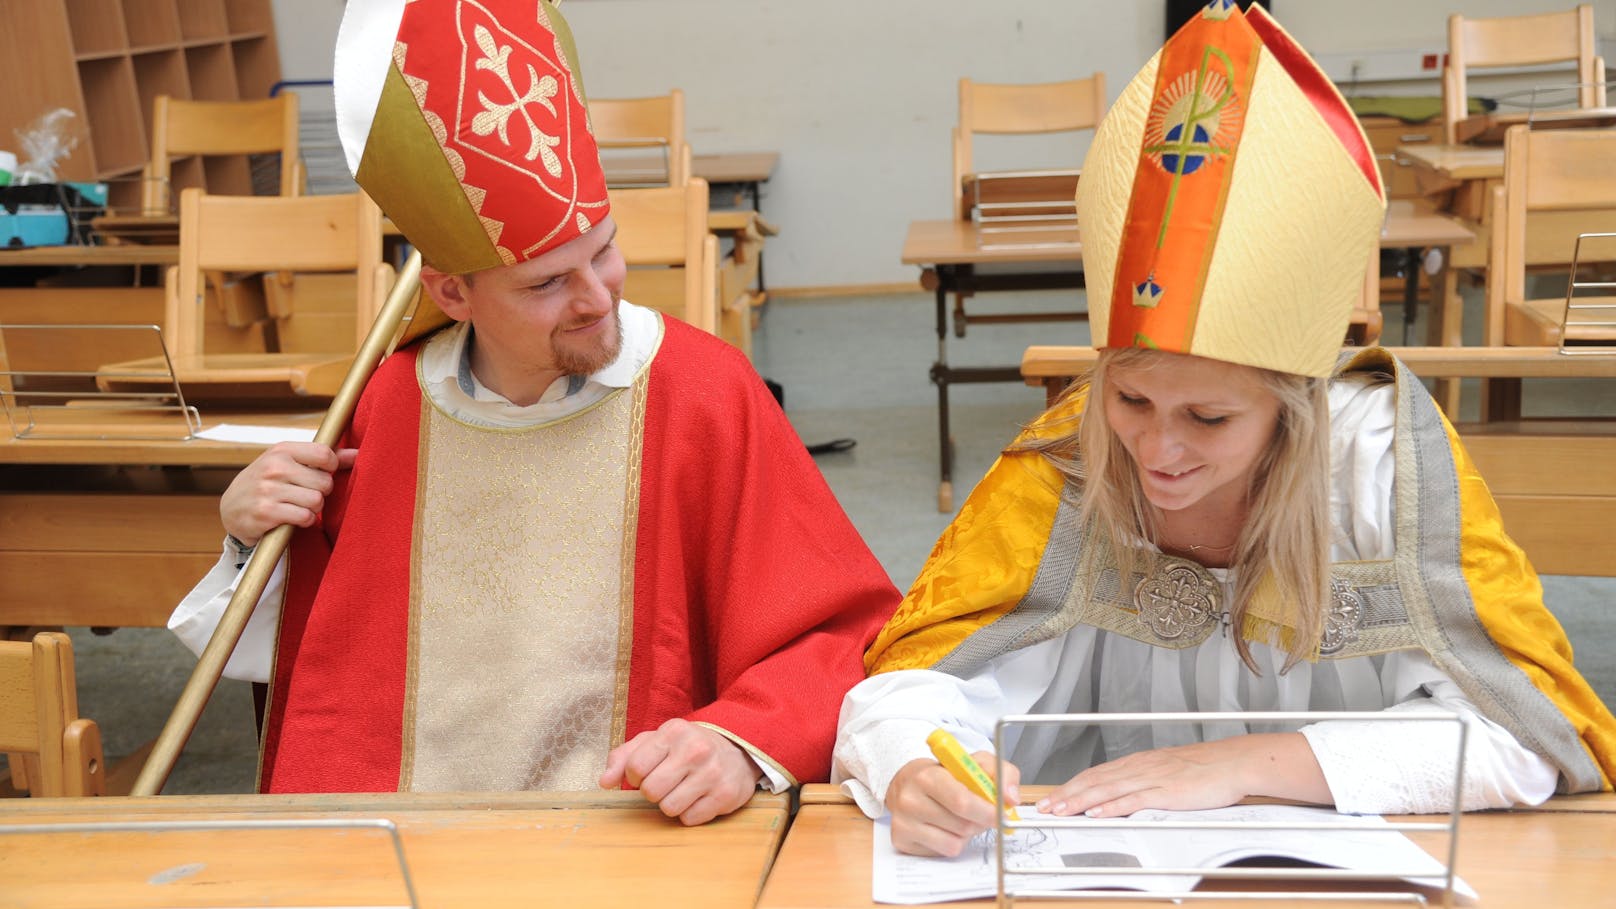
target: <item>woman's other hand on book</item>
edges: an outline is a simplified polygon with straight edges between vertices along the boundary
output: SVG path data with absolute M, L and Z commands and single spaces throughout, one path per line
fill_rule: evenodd
M 1239 735 L 1220 740 L 1139 752 L 1083 770 L 1037 803 L 1038 809 L 1061 816 L 1121 817 L 1142 809 L 1192 810 L 1227 807 L 1249 796 L 1266 796 L 1316 804 L 1334 804 L 1321 768 L 1301 733 Z
M 916 759 L 904 765 L 894 776 L 888 788 L 885 803 L 892 816 L 892 841 L 897 851 L 918 855 L 957 856 L 974 835 L 997 825 L 996 807 L 958 781 L 934 759 Z M 1004 780 L 998 789 L 1007 802 L 1015 804 L 1019 793 L 1020 770 L 1006 761 Z M 992 776 L 996 758 L 991 752 L 981 751 L 972 755 L 988 775 Z

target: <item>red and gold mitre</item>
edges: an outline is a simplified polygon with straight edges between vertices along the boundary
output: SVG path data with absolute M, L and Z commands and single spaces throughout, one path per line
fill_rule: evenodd
M 450 273 L 465 273 L 528 260 L 582 235 L 609 213 L 606 184 L 586 113 L 585 98 L 571 33 L 558 11 L 546 0 L 349 0 L 339 33 L 333 77 L 339 132 L 348 164 L 356 179 L 434 268 Z
M 1128 85 L 1099 127 L 1084 165 L 1077 196 L 1094 347 L 1151 347 L 1302 375 L 1327 376 L 1335 365 L 1353 306 L 1360 300 L 1385 213 L 1385 195 L 1373 154 L 1356 118 L 1318 64 L 1259 6 L 1242 13 L 1232 0 L 1214 0 L 1178 32 Z

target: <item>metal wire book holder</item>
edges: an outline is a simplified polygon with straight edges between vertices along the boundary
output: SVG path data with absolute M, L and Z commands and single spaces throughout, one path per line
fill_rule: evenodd
M 1616 355 L 1616 281 L 1578 280 L 1578 273 L 1581 266 L 1584 240 L 1606 240 L 1601 246 L 1609 247 L 1616 238 L 1616 232 L 1591 232 L 1580 234 L 1575 242 L 1570 273 L 1567 284 L 1566 306 L 1562 317 L 1559 352 L 1565 355 Z M 1589 261 L 1609 263 L 1615 256 L 1591 256 Z M 1604 291 L 1603 295 L 1578 297 L 1578 291 Z
M 0 825 L 0 851 L 8 838 L 19 851 L 28 848 L 17 840 L 57 837 L 92 846 L 99 835 L 141 834 L 138 849 L 113 836 L 99 861 L 86 863 L 71 892 L 81 894 L 95 892 L 108 899 L 92 905 L 113 905 L 133 887 L 162 887 L 177 906 L 257 906 L 273 909 L 414 909 L 420 905 L 399 831 L 393 821 L 384 818 L 316 819 L 160 820 Z M 21 864 L 7 871 L 6 893 L 24 905 L 87 909 L 89 904 L 62 901 L 62 881 L 58 878 L 32 880 Z M 258 849 L 248 848 L 243 839 L 283 831 L 299 831 L 295 845 L 300 865 L 322 867 L 333 875 L 321 883 L 311 903 L 312 882 L 288 872 L 285 858 L 291 845 L 284 837 L 271 838 Z M 378 849 L 354 848 L 367 832 L 385 833 L 388 843 L 385 859 Z M 327 851 L 320 848 L 321 830 L 336 838 Z M 220 847 L 231 843 L 228 854 Z
M 198 409 L 186 403 L 158 325 L 64 324 L 0 324 L 0 402 L 14 439 L 191 439 L 202 428 Z M 123 359 L 122 353 L 160 363 L 162 367 L 128 374 L 108 371 L 99 364 Z M 139 386 L 120 386 L 120 380 L 139 380 Z
M 1011 715 L 1003 718 L 994 727 L 995 779 L 1003 779 L 1006 728 L 1073 725 L 1122 725 L 1230 723 L 1299 725 L 1324 721 L 1453 723 L 1458 729 L 1452 804 L 1446 819 L 1427 821 L 1342 820 L 1331 823 L 1247 821 L 1184 821 L 1070 818 L 1011 821 L 1003 801 L 998 799 L 995 850 L 998 907 L 1012 907 L 1017 900 L 1162 900 L 1365 901 L 1426 904 L 1429 898 L 1410 879 L 1432 882 L 1427 887 L 1440 887 L 1441 906 L 1455 906 L 1455 870 L 1468 728 L 1456 712 L 1240 712 Z M 1436 861 L 1440 871 L 1430 867 L 1413 871 L 1393 868 L 1372 872 L 1324 867 L 1065 867 L 1011 868 L 1006 862 L 1006 837 L 1022 830 L 1080 829 L 1088 830 L 1143 831 L 1177 830 L 1228 831 L 1231 838 L 1243 831 L 1307 832 L 1329 830 L 1398 835 L 1407 832 L 1446 833 L 1446 859 Z M 1183 878 L 1187 885 L 1173 892 L 1102 889 L 1048 889 L 1048 882 L 1062 877 L 1117 878 L 1142 875 Z M 1191 890 L 1201 879 L 1251 881 L 1256 887 L 1245 890 Z M 1304 880 L 1316 884 L 1357 886 L 1364 889 L 1307 890 L 1274 888 L 1276 883 Z M 1012 879 L 1034 877 L 1047 886 L 1019 888 Z
M 1527 99 L 1524 105 L 1528 116 L 1528 123 L 1547 114 L 1571 118 L 1580 111 L 1583 116 L 1594 121 L 1610 118 L 1616 112 L 1608 108 L 1578 108 L 1577 95 L 1583 88 L 1597 88 L 1600 83 L 1579 83 L 1540 85 L 1498 96 L 1500 106 L 1521 106 L 1513 100 L 1523 96 Z

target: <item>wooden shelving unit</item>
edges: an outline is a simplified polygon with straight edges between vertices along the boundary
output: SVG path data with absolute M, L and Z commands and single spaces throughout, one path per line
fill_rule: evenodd
M 139 208 L 141 169 L 149 156 L 152 101 L 159 94 L 198 100 L 263 99 L 280 76 L 271 0 L 0 0 L 0 86 L 0 147 L 18 151 L 13 133 L 49 110 L 62 106 L 76 112 L 69 133 L 78 141 L 69 158 L 58 167 L 64 180 L 103 180 L 111 184 L 110 206 L 124 211 Z M 174 199 L 182 186 L 203 186 L 212 193 L 251 194 L 251 172 L 245 160 L 185 160 L 173 163 Z

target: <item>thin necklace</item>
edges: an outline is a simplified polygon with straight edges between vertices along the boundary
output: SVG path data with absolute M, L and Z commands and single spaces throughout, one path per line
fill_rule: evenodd
M 1193 544 L 1183 547 L 1185 551 L 1193 553 L 1203 550 L 1218 552 L 1228 551 L 1237 545 L 1238 539 L 1234 542 L 1223 546 L 1199 545 Z

